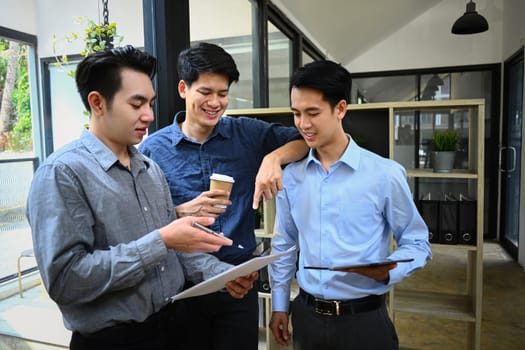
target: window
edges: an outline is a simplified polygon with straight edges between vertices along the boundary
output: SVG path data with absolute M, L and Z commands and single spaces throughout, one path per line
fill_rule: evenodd
M 292 67 L 291 66 L 292 44 L 291 40 L 268 20 L 268 53 L 269 85 L 269 107 L 284 107 L 289 106 L 289 81 Z
M 252 38 L 251 3 L 246 0 L 225 0 L 218 2 L 208 2 L 190 1 L 190 38 L 191 44 L 204 41 L 216 44 L 222 47 L 231 54 L 236 63 L 240 73 L 239 82 L 232 84 L 229 94 L 229 109 L 253 108 Z
M 34 171 L 38 165 L 41 148 L 39 134 L 39 121 L 35 61 L 35 55 L 36 37 L 0 27 L 0 185 L 0 282 L 16 278 L 17 268 L 17 258 L 22 251 L 32 247 L 31 232 L 25 215 L 26 199 Z M 36 262 L 31 259 L 24 259 L 22 267 L 26 272 L 36 270 Z

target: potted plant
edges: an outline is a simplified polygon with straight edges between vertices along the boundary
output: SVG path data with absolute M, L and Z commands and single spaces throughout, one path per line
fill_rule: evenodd
M 446 130 L 442 131 L 435 131 L 431 139 L 432 152 L 431 157 L 434 172 L 443 173 L 449 172 L 453 169 L 456 151 L 460 140 L 460 137 L 458 132 L 454 130 Z

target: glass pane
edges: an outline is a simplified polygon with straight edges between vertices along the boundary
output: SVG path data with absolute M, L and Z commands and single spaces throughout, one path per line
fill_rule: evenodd
M 302 54 L 302 64 L 303 66 L 308 63 L 310 63 L 314 61 L 313 57 L 312 57 L 307 53 L 303 51 Z
M 236 63 L 240 73 L 239 82 L 230 87 L 228 109 L 253 108 L 253 84 L 252 39 L 251 2 L 246 0 L 224 0 L 215 2 L 195 1 L 190 1 L 190 40 L 192 44 L 203 41 L 219 45 L 231 54 Z
M 268 22 L 268 50 L 269 72 L 269 107 L 284 107 L 289 106 L 289 83 L 291 68 L 291 49 L 292 45 L 291 40 L 270 22 Z
M 408 75 L 404 76 L 379 77 L 363 78 L 353 78 L 352 95 L 352 101 L 357 101 L 354 103 L 390 102 L 395 101 L 412 101 L 416 100 L 417 94 L 417 77 L 414 75 Z
M 421 75 L 421 83 L 420 100 L 450 100 L 450 78 L 451 74 L 447 74 L 443 74 Z
M 37 110 L 37 92 L 34 65 L 34 49 L 27 44 L 0 37 L 0 279 L 16 277 L 17 267 L 17 259 L 21 251 L 32 248 L 31 232 L 25 214 L 26 200 L 36 161 L 34 147 L 33 120 L 39 120 L 38 115 L 33 115 L 33 109 Z M 24 259 L 22 270 L 36 266 L 36 262 L 32 259 Z
M 79 137 L 84 126 L 89 123 L 89 118 L 85 113 L 85 109 L 78 94 L 75 81 L 67 72 L 76 68 L 77 63 L 72 63 L 68 64 L 63 64 L 60 68 L 53 65 L 49 65 L 51 108 L 51 122 L 53 126 L 53 146 L 55 150 L 72 141 Z
M 32 99 L 36 101 L 36 96 L 32 96 L 32 86 L 30 86 L 30 71 L 29 62 L 33 62 L 32 51 L 28 45 L 26 44 L 0 37 L 0 149 L 0 158 L 6 156 L 13 157 L 22 157 L 33 156 L 32 106 Z
M 21 251 L 32 248 L 31 231 L 25 215 L 26 205 L 26 200 L 33 175 L 33 159 L 27 160 L 22 160 L 18 158 L 7 159 L 3 158 L 0 162 L 0 279 L 13 274 L 17 272 L 17 259 Z M 25 264 L 29 263 L 31 266 L 25 265 L 21 268 L 24 269 L 37 265 L 35 261 L 30 259 L 23 259 Z
M 502 167 L 506 191 L 504 195 L 505 203 L 505 226 L 504 237 L 518 247 L 519 225 L 520 200 L 521 164 L 520 159 L 522 159 L 522 128 L 523 60 L 517 63 L 509 67 L 508 80 L 509 87 L 508 90 L 508 101 L 507 112 L 505 116 L 507 128 L 504 135 L 507 141 L 507 147 L 504 148 L 504 155 Z

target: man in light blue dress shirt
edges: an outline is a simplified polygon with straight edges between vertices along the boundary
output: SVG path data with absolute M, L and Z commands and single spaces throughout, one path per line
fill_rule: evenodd
M 300 250 L 296 277 L 301 291 L 289 310 L 290 288 L 296 269 L 297 256 L 293 254 L 284 256 L 270 266 L 272 293 L 272 318 L 269 324 L 277 342 L 286 346 L 289 340 L 288 313 L 291 310 L 294 348 L 303 350 L 314 349 L 370 349 L 377 350 L 398 349 L 397 335 L 387 312 L 384 295 L 391 287 L 418 269 L 422 268 L 431 257 L 427 228 L 416 208 L 407 182 L 405 169 L 393 160 L 383 158 L 358 146 L 350 136 L 344 132 L 342 124 L 350 100 L 351 82 L 350 73 L 340 65 L 330 61 L 318 61 L 306 65 L 297 71 L 291 79 L 291 105 L 296 126 L 311 149 L 306 159 L 288 165 L 283 174 L 284 189 L 277 196 L 277 216 L 272 244 L 273 252 L 281 252 L 296 244 Z M 410 262 L 392 263 L 376 267 L 344 268 L 365 261 L 388 259 L 414 259 Z M 342 267 L 336 270 L 308 269 L 304 267 Z M 395 250 L 391 252 L 392 233 L 397 244 Z

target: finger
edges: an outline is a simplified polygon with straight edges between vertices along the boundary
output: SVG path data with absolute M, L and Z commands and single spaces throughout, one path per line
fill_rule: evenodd
M 254 209 L 258 209 L 261 195 L 262 195 L 262 192 L 260 186 L 256 185 L 256 186 L 253 198 L 252 208 Z

